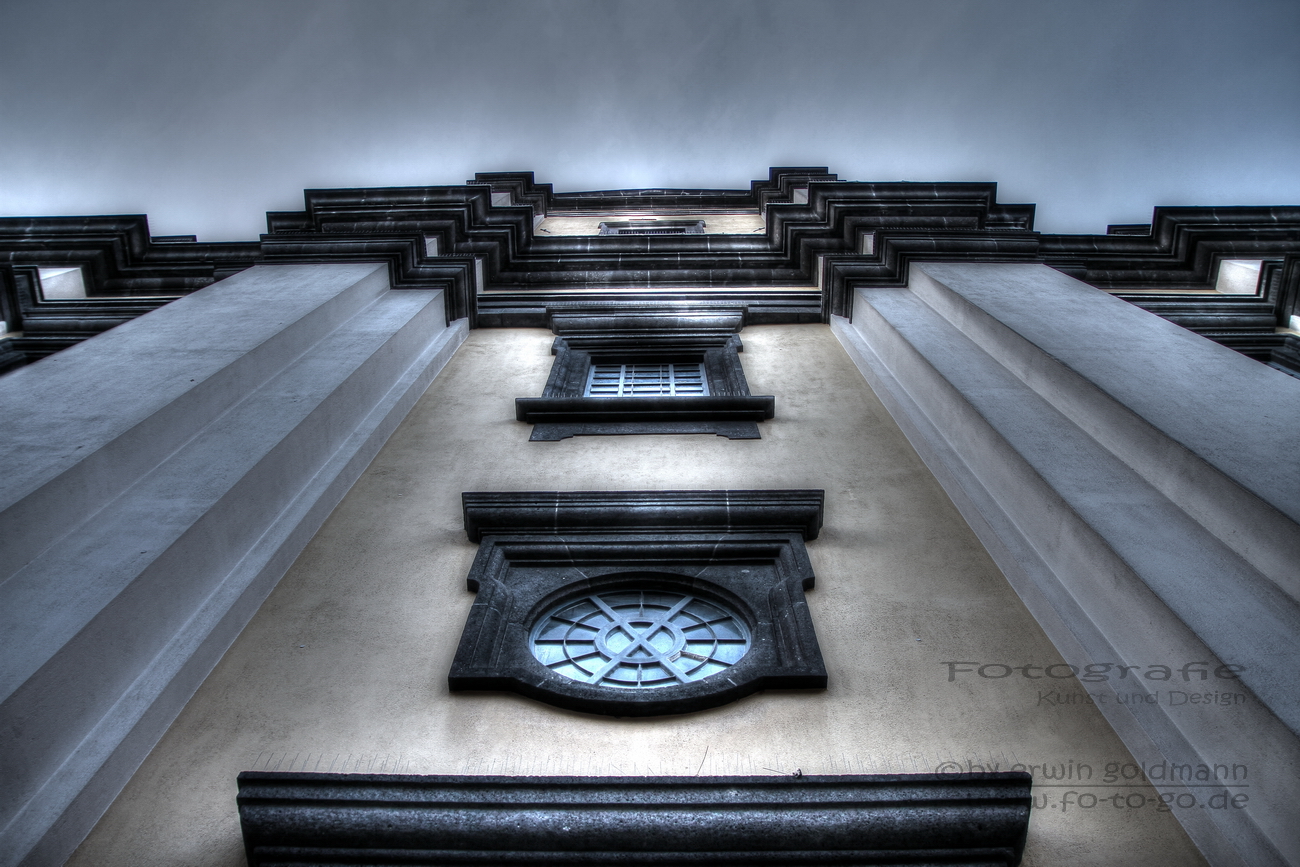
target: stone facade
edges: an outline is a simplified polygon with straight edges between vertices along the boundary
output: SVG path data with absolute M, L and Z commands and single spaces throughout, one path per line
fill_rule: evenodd
M 1299 356 L 1292 324 L 1300 280 L 1300 212 L 1293 208 L 1157 209 L 1151 227 L 1115 226 L 1105 237 L 1036 234 L 1032 206 L 998 204 L 992 184 L 848 183 L 819 168 L 778 168 L 746 191 L 674 190 L 555 193 L 526 174 L 480 175 L 462 187 L 310 191 L 303 213 L 272 213 L 260 242 L 222 245 L 148 236 L 144 217 L 0 219 L 6 457 L 0 525 L 5 551 L 4 636 L 2 864 L 238 864 L 245 856 L 235 806 L 235 776 L 244 771 L 667 778 L 1029 772 L 1035 785 L 1023 863 L 1300 864 L 1291 815 L 1300 768 L 1294 649 L 1300 631 Z M 606 510 L 606 529 L 657 510 L 655 492 L 825 492 L 821 532 L 738 522 L 679 511 L 680 538 L 784 533 L 807 558 L 806 609 L 821 651 L 825 689 L 767 688 L 657 716 L 619 719 L 448 679 L 475 596 L 465 588 L 480 544 L 464 493 L 605 492 L 642 499 Z M 518 399 L 574 399 L 547 391 L 557 337 L 630 335 L 643 347 L 672 331 L 732 347 L 726 365 L 758 402 L 757 438 L 728 439 L 717 421 L 670 435 L 614 426 L 536 442 Z M 80 268 L 86 297 L 42 296 L 41 269 Z M 1225 262 L 1259 272 L 1255 294 L 1214 288 Z M 510 538 L 550 563 L 560 548 L 525 533 L 488 535 L 481 557 Z M 695 555 L 660 561 L 657 575 L 716 567 Z M 618 555 L 644 571 L 655 545 Z

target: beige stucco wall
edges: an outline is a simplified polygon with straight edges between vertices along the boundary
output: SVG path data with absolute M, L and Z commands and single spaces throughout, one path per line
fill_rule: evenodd
M 493 774 L 687 774 L 872 773 L 1035 768 L 1036 795 L 1026 865 L 1201 864 L 1202 860 L 1152 788 L 1125 783 L 1131 757 L 1076 682 L 950 675 L 946 661 L 1045 666 L 1062 661 L 825 326 L 771 326 L 746 328 L 742 359 L 753 392 L 777 395 L 777 418 L 763 424 L 760 441 L 730 441 L 713 436 L 581 437 L 554 443 L 528 443 L 529 426 L 514 421 L 513 397 L 540 394 L 551 363 L 548 332 L 480 329 L 470 337 L 284 579 L 71 861 L 75 865 L 239 865 L 243 858 L 234 798 L 236 773 L 244 769 Z M 812 487 L 826 490 L 826 527 L 808 547 L 818 578 L 808 599 L 831 680 L 826 692 L 764 692 L 722 708 L 680 717 L 628 720 L 583 716 L 507 694 L 449 694 L 445 679 L 472 596 L 464 580 L 476 549 L 462 531 L 459 497 L 463 490 L 755 488 Z

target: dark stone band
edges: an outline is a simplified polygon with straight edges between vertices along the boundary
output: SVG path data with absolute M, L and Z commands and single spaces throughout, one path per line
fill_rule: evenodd
M 471 541 L 480 542 L 485 534 L 512 535 L 554 532 L 572 535 L 615 532 L 622 533 L 655 532 L 799 533 L 808 541 L 816 538 L 822 525 L 824 491 L 817 489 L 787 489 L 779 490 L 501 492 L 466 492 L 462 494 L 465 528 Z
M 1017 865 L 1021 859 L 1029 820 L 1031 776 L 1024 773 L 921 775 L 735 777 L 524 777 L 366 775 L 246 772 L 239 775 L 239 813 L 250 867 L 274 865 L 554 864 L 753 865 Z
M 734 440 L 752 440 L 761 438 L 757 422 L 748 421 L 684 421 L 671 419 L 663 421 L 623 421 L 568 423 L 535 423 L 529 440 L 533 442 L 554 442 L 580 435 L 613 436 L 659 434 L 667 435 L 684 434 L 712 434 Z
M 770 395 L 709 395 L 701 396 L 623 397 L 550 397 L 516 398 L 516 420 L 532 423 L 576 423 L 690 421 L 761 421 L 774 417 L 775 396 Z

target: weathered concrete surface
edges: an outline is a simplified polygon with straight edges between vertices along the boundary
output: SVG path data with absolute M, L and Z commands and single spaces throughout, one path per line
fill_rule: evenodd
M 1300 383 L 1042 265 L 928 265 L 913 267 L 909 288 L 857 290 L 853 323 L 836 319 L 834 329 L 1058 647 L 1077 666 L 1169 664 L 1176 672 L 1126 684 L 1113 677 L 1098 678 L 1106 714 L 1140 760 L 1149 765 L 1249 767 L 1254 775 L 1239 808 L 1216 810 L 1195 805 L 1194 792 L 1215 779 L 1193 779 L 1177 812 L 1214 864 L 1300 864 L 1300 839 L 1292 821 L 1300 787 L 1300 704 L 1294 684 L 1300 663 L 1300 610 L 1296 598 L 1300 552 L 1297 446 L 1300 442 Z
M 830 333 L 823 325 L 746 328 L 742 360 L 753 391 L 777 395 L 777 413 L 754 442 L 708 436 L 585 437 L 547 443 L 528 443 L 530 427 L 513 419 L 514 397 L 541 394 L 551 363 L 551 334 L 541 331 L 475 330 L 269 598 L 72 860 L 73 865 L 239 865 L 243 857 L 234 801 L 236 773 L 259 768 L 473 774 L 652 774 L 883 773 L 1029 768 L 1039 785 L 1025 863 L 1030 865 L 1203 864 L 1192 844 L 1088 697 L 1089 685 L 1073 680 L 951 674 L 947 662 L 969 660 L 984 665 L 1049 666 L 1063 661 Z M 568 712 L 509 694 L 447 692 L 446 677 L 473 596 L 464 581 L 476 549 L 463 533 L 461 491 L 746 488 L 763 487 L 825 488 L 826 526 L 809 548 L 818 581 L 808 598 L 831 681 L 825 693 L 763 692 L 722 708 L 683 716 L 620 721 Z
M 456 346 L 466 328 L 446 325 L 439 292 L 391 292 L 385 265 L 268 265 L 253 268 L 0 380 L 7 471 L 3 488 L 4 573 L 0 596 L 0 864 L 59 862 L 77 845 Z

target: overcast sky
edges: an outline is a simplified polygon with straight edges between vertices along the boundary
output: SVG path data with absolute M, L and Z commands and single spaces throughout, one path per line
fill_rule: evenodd
M 1059 232 L 1102 232 L 1107 223 L 1146 222 L 1156 204 L 1300 204 L 1300 2 L 1285 0 L 1068 2 L 1053 0 L 801 2 L 430 2 L 426 0 L 137 2 L 0 0 L 0 215 L 148 213 L 154 234 L 197 234 L 203 240 L 253 239 L 264 230 L 266 210 L 301 209 L 303 188 L 462 183 L 477 171 L 530 170 L 560 191 L 656 186 L 745 188 L 771 165 L 822 165 L 853 180 L 997 180 L 1001 201 L 1038 203 L 1038 229 Z

